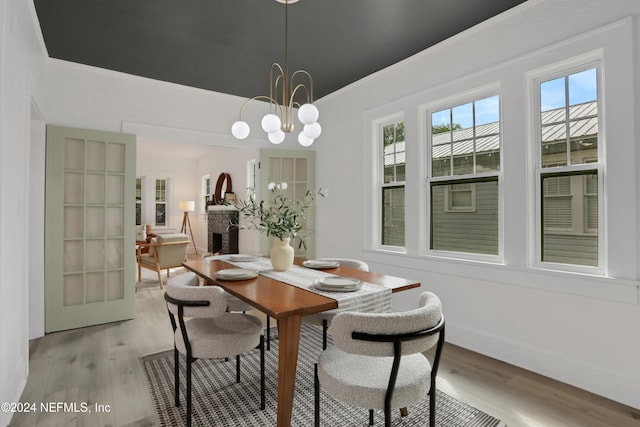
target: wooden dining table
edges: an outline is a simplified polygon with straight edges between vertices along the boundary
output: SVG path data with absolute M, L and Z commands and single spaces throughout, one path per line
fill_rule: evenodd
M 337 300 L 283 282 L 260 275 L 253 279 L 238 281 L 225 281 L 216 279 L 216 271 L 237 267 L 220 259 L 204 259 L 184 262 L 183 266 L 204 279 L 206 284 L 219 286 L 272 318 L 276 319 L 279 339 L 277 410 L 277 427 L 289 427 L 291 422 L 299 343 L 302 316 L 338 308 Z M 421 283 L 393 276 L 341 267 L 324 270 L 328 273 L 343 276 L 353 277 L 369 283 L 386 287 L 396 292 L 419 287 Z M 304 260 L 296 257 L 295 263 L 300 266 Z

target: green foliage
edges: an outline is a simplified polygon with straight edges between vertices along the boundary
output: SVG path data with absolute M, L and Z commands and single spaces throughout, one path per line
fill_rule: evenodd
M 441 124 L 433 125 L 432 128 L 432 134 L 437 134 L 445 132 L 448 132 L 452 130 L 450 125 L 451 124 L 447 123 L 445 124 Z M 461 125 L 457 123 L 453 123 L 453 130 L 463 129 Z
M 405 141 L 405 125 L 403 121 L 397 123 L 388 125 L 383 127 L 383 133 L 384 145 L 385 147 L 393 143 Z
M 299 200 L 292 200 L 283 195 L 278 188 L 273 188 L 269 191 L 275 196 L 269 201 L 263 200 L 257 203 L 253 196 L 246 200 L 240 201 L 236 206 L 242 216 L 248 220 L 248 224 L 247 228 L 259 230 L 266 233 L 268 237 L 272 236 L 282 240 L 287 237 L 291 238 L 295 237 L 302 228 L 301 222 L 306 216 L 309 210 L 315 203 L 315 196 L 311 191 L 307 191 L 303 199 Z M 304 239 L 300 239 L 300 246 L 306 248 L 306 244 Z M 318 195 L 325 197 L 325 192 L 320 188 Z

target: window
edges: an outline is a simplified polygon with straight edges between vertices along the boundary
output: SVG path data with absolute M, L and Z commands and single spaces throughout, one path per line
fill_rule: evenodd
M 380 184 L 381 198 L 381 239 L 380 244 L 384 246 L 404 247 L 405 243 L 405 172 L 406 165 L 405 156 L 405 132 L 404 121 L 394 120 L 379 124 L 378 137 L 382 142 L 379 146 L 382 153 L 382 179 Z
M 211 200 L 212 196 L 211 184 L 211 180 L 210 175 L 206 175 L 202 177 L 202 197 L 203 205 L 202 203 L 203 209 L 202 207 L 204 213 L 205 211 L 206 213 L 208 204 Z
M 142 178 L 136 178 L 136 225 L 142 225 Z
M 600 210 L 599 191 L 602 175 L 600 158 L 598 154 L 599 139 L 598 66 L 589 66 L 575 71 L 536 80 L 536 88 L 539 99 L 538 128 L 539 142 L 538 146 L 539 158 L 536 171 L 540 188 L 539 210 L 540 214 L 540 260 L 544 262 L 597 267 L 600 263 L 599 214 Z
M 431 173 L 429 178 L 430 200 L 430 250 L 437 250 L 479 254 L 499 255 L 499 189 L 498 178 L 500 169 L 501 153 L 499 96 L 495 95 L 454 106 L 427 112 L 431 123 L 431 131 L 429 136 Z
M 167 190 L 167 179 L 156 179 L 155 192 L 155 226 L 167 226 L 166 222 Z

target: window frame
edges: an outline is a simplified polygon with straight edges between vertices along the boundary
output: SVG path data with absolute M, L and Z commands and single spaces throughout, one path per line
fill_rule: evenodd
M 502 264 L 504 260 L 504 195 L 503 185 L 504 157 L 502 150 L 504 145 L 503 120 L 503 99 L 499 83 L 494 83 L 472 89 L 456 95 L 449 96 L 421 106 L 419 110 L 423 128 L 422 140 L 425 150 L 423 161 L 426 209 L 421 222 L 426 225 L 424 230 L 422 255 L 431 256 L 469 261 L 478 261 Z M 433 151 L 432 114 L 437 112 L 480 101 L 494 96 L 498 96 L 499 119 L 498 134 L 500 138 L 500 154 L 499 169 L 494 171 L 470 172 L 472 173 L 433 176 Z M 498 250 L 497 254 L 485 254 L 473 252 L 464 252 L 433 249 L 432 220 L 432 186 L 437 185 L 444 185 L 448 181 L 451 185 L 482 182 L 490 180 L 496 180 L 498 187 L 497 193 L 498 207 Z M 448 212 L 472 212 L 469 210 L 456 210 Z
M 606 142 L 604 131 L 605 111 L 605 101 L 603 95 L 603 62 L 602 58 L 583 59 L 582 61 L 573 61 L 561 62 L 528 74 L 528 83 L 531 96 L 532 113 L 531 118 L 532 127 L 531 138 L 533 157 L 533 178 L 535 187 L 533 204 L 534 210 L 534 225 L 533 236 L 535 248 L 534 257 L 530 257 L 530 267 L 538 269 L 594 275 L 607 275 L 607 260 L 605 226 L 605 195 L 604 190 L 605 168 L 604 149 Z M 597 161 L 590 160 L 577 164 L 558 165 L 546 167 L 542 166 L 542 156 L 541 83 L 575 74 L 596 68 L 598 115 L 598 128 Z M 598 240 L 597 245 L 598 266 L 593 266 L 578 264 L 571 264 L 549 261 L 543 261 L 544 247 L 544 210 L 542 181 L 545 177 L 562 176 L 574 176 L 588 174 L 593 170 L 597 174 L 598 220 L 598 229 L 584 227 L 580 230 L 576 230 L 575 221 L 572 221 L 572 228 L 568 233 L 588 235 L 596 232 Z M 585 212 L 579 223 L 584 225 L 587 220 Z M 566 159 L 570 160 L 570 147 L 566 147 L 569 153 Z M 586 189 L 581 193 L 586 196 Z
M 404 234 L 404 246 L 386 245 L 382 243 L 384 223 L 383 206 L 384 201 L 382 195 L 384 190 L 388 188 L 404 188 L 406 198 L 406 179 L 407 175 L 405 159 L 405 172 L 403 181 L 397 181 L 385 182 L 384 153 L 384 127 L 393 124 L 403 122 L 405 126 L 405 154 L 406 152 L 406 122 L 404 112 L 398 112 L 372 120 L 372 137 L 374 150 L 373 161 L 373 167 L 375 176 L 372 203 L 373 221 L 372 240 L 372 248 L 401 253 L 406 253 L 406 245 L 407 241 L 406 228 Z M 406 226 L 406 211 L 405 209 L 404 223 Z
M 212 195 L 211 177 L 210 174 L 207 174 L 201 177 L 201 202 L 202 200 L 201 212 L 205 214 L 207 213 L 207 197 Z

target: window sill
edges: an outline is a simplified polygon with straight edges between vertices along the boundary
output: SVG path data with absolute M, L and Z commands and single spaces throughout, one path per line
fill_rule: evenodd
M 506 265 L 501 261 L 495 261 L 475 259 L 467 259 L 429 255 L 416 255 L 377 249 L 364 250 L 365 261 L 373 264 L 386 265 L 407 269 L 426 274 L 430 273 L 445 276 L 457 277 L 495 284 L 518 287 L 529 288 L 556 294 L 573 295 L 607 301 L 636 305 L 640 305 L 640 282 L 633 280 L 612 277 L 600 274 L 572 271 L 553 270 L 536 266 L 520 266 Z M 427 284 L 427 279 L 421 279 Z

